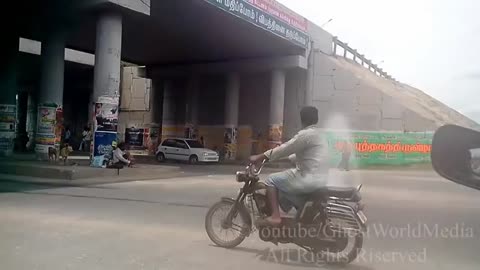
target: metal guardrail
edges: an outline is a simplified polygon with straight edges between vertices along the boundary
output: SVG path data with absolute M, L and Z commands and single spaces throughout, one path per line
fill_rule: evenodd
M 372 63 L 372 61 L 366 58 L 355 49 L 351 48 L 348 44 L 341 41 L 336 37 L 333 37 L 333 54 L 337 56 L 337 51 L 340 46 L 343 50 L 343 57 L 345 58 L 349 58 L 347 57 L 349 53 L 353 56 L 353 60 L 358 63 L 356 58 L 358 58 L 360 62 L 359 64 L 371 71 L 377 75 L 388 79 L 396 81 L 395 79 L 381 68 L 377 66 L 378 65 Z

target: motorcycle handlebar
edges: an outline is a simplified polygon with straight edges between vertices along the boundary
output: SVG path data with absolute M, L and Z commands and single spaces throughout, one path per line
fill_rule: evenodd
M 255 164 L 251 163 L 248 164 L 246 168 L 246 171 L 250 174 L 254 176 L 258 176 L 261 172 L 266 162 L 266 160 L 264 159 L 261 164 L 259 168 L 257 170 Z

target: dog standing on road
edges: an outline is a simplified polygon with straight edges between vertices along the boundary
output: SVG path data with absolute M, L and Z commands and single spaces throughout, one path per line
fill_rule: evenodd
M 48 157 L 50 162 L 56 162 L 58 160 L 58 156 L 57 149 L 54 147 L 49 147 L 48 150 Z
M 65 166 L 67 164 L 68 158 L 70 154 L 71 153 L 73 152 L 73 148 L 67 143 L 65 143 L 62 148 L 61 147 L 60 154 L 61 160 L 63 160 Z

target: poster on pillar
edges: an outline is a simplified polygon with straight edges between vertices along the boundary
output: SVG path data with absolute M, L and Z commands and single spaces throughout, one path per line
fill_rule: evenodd
M 8 155 L 13 152 L 14 144 L 15 133 L 16 115 L 16 106 L 8 104 L 0 104 L 0 155 Z
M 63 108 L 60 106 L 56 108 L 55 115 L 55 144 L 59 146 L 62 140 L 62 136 L 64 128 L 64 125 Z
M 192 124 L 187 124 L 185 127 L 185 138 L 194 139 L 198 139 L 198 129 Z
M 141 128 L 127 128 L 125 132 L 125 141 L 126 143 L 129 147 L 129 149 L 138 150 L 144 150 L 144 139 L 145 129 Z
M 57 113 L 58 105 L 53 103 L 51 104 L 42 104 L 38 106 L 37 130 L 35 150 L 38 153 L 43 154 L 47 154 L 50 147 L 56 147 L 56 143 L 59 143 L 59 139 L 57 139 L 57 134 L 60 134 L 61 139 L 61 131 L 57 131 Z
M 159 128 L 155 127 L 136 128 L 132 127 L 133 128 L 126 128 L 125 133 L 125 142 L 129 150 L 133 150 L 136 155 L 154 155 L 156 152 L 158 146 Z
M 283 130 L 283 126 L 281 125 L 271 125 L 269 126 L 268 139 L 268 149 L 264 149 L 266 150 L 274 148 L 282 144 Z
M 118 100 L 117 103 L 114 99 L 106 100 L 108 99 L 103 99 L 95 104 L 95 131 L 110 132 L 117 132 L 118 120 Z
M 94 143 L 93 155 L 92 160 L 92 164 L 91 162 L 92 167 L 104 168 L 108 166 L 111 162 L 113 158 L 113 148 L 116 144 L 117 138 L 117 134 L 110 132 L 95 132 Z
M 91 162 L 91 166 L 96 167 L 101 167 L 106 168 L 112 159 L 113 147 L 117 142 L 118 113 L 119 103 L 119 97 L 113 97 L 103 96 L 98 98 L 98 99 L 94 106 L 94 127 L 93 150 Z
M 224 147 L 225 149 L 223 158 L 226 160 L 235 160 L 236 158 L 237 148 L 238 128 L 234 127 L 227 127 L 225 128 L 224 137 Z
M 173 138 L 177 137 L 176 129 L 176 125 L 162 124 L 161 131 L 161 137 L 160 139 L 162 143 L 165 139 L 171 138 Z
M 37 129 L 37 133 L 42 134 L 55 134 L 55 130 L 56 114 L 57 105 L 55 104 L 44 104 L 38 106 L 38 114 Z
M 160 142 L 159 143 L 160 128 L 158 127 L 152 127 L 149 129 L 149 133 L 147 139 L 145 139 L 147 147 L 148 150 L 150 155 L 155 155 L 156 152 L 159 144 Z

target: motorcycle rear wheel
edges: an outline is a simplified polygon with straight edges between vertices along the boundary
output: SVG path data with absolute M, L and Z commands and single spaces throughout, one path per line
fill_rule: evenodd
M 226 248 L 233 248 L 237 246 L 242 243 L 251 229 L 248 220 L 250 220 L 250 217 L 247 211 L 243 208 L 238 208 L 236 213 L 231 223 L 233 224 L 228 224 L 229 222 L 225 222 L 225 218 L 227 217 L 228 213 L 232 208 L 234 206 L 234 202 L 226 201 L 219 201 L 211 207 L 207 213 L 205 221 L 205 226 L 207 234 L 211 240 L 213 242 L 218 246 Z M 236 228 L 241 230 L 237 236 L 230 240 L 226 240 L 221 237 L 216 231 L 214 227 L 215 215 L 220 209 L 226 209 L 225 216 L 219 220 L 222 230 L 232 230 L 232 225 L 237 224 L 237 220 L 241 220 L 241 228 Z M 229 225 L 230 229 L 225 227 Z
M 363 242 L 363 233 L 360 232 L 356 235 L 345 235 L 346 238 L 340 238 L 337 240 L 339 243 L 339 247 L 331 250 L 322 251 L 324 260 L 327 264 L 336 265 L 345 265 L 350 263 L 354 261 L 362 250 Z M 352 248 L 348 248 L 349 245 Z M 347 241 L 346 243 L 343 241 Z

